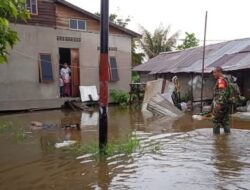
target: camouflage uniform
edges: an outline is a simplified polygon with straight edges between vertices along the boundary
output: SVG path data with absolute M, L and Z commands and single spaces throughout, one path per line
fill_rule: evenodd
M 220 132 L 220 127 L 223 127 L 225 133 L 230 133 L 229 120 L 230 105 L 229 102 L 230 91 L 229 84 L 226 78 L 220 77 L 217 81 L 214 92 L 213 107 L 213 113 L 214 117 L 213 120 L 214 128 L 213 126 L 213 131 L 215 134 L 219 134 Z M 217 110 L 216 105 L 220 105 L 222 109 L 218 109 Z

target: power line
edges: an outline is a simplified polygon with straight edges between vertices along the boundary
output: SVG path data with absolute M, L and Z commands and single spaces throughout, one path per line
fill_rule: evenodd
M 26 54 L 20 51 L 14 49 L 13 51 L 22 56 L 27 58 L 31 60 L 38 61 L 42 62 L 41 61 L 48 63 L 51 63 L 48 61 L 46 61 L 39 58 L 36 58 L 32 56 Z M 82 70 L 99 70 L 99 64 L 97 67 L 91 66 L 93 67 L 89 66 L 70 66 L 70 68 L 76 68 Z M 122 70 L 120 69 L 128 70 L 126 69 L 131 69 L 132 65 L 131 67 L 122 66 L 124 67 L 119 66 L 119 67 L 117 66 L 117 69 Z M 63 66 L 63 64 L 58 63 L 58 66 Z M 116 68 L 110 68 L 111 70 L 115 70 Z M 51 62 L 52 64 L 54 63 L 52 62 Z

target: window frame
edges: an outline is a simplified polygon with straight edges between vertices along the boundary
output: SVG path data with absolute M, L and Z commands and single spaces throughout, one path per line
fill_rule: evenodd
M 117 59 L 116 56 L 109 56 L 109 82 L 116 82 L 120 81 L 120 79 L 118 69 Z M 116 67 L 115 70 L 116 68 L 117 78 L 115 79 L 113 79 L 112 74 L 113 74 L 112 71 L 113 67 L 112 69 L 111 60 L 113 58 L 114 58 L 116 63 Z
M 39 67 L 39 82 L 42 83 L 48 83 L 46 84 L 50 83 L 53 83 L 54 81 L 53 64 L 52 66 L 53 61 L 52 58 L 52 54 L 50 53 L 39 53 L 39 57 L 38 61 Z M 51 66 L 51 73 L 52 77 L 51 78 L 53 79 L 49 80 L 43 80 L 43 74 L 42 65 L 42 61 L 41 56 L 43 55 L 48 55 L 50 56 L 51 64 L 50 62 Z
M 26 9 L 29 11 L 30 15 L 38 15 L 38 0 L 35 0 L 36 9 L 34 14 L 33 12 L 32 14 L 32 0 L 26 0 Z M 28 9 L 27 5 L 27 1 L 29 1 L 30 5 L 30 9 Z
M 87 31 L 87 21 L 83 19 L 71 18 L 69 20 L 69 28 L 70 30 L 81 31 Z M 71 20 L 76 20 L 77 21 L 77 26 L 76 30 L 75 28 L 71 28 L 70 24 L 71 26 Z M 79 29 L 79 22 L 78 24 L 79 21 L 83 21 L 85 24 L 85 29 Z

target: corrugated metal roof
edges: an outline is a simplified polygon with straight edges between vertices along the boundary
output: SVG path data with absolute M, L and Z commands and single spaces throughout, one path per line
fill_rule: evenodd
M 250 68 L 250 38 L 246 38 L 214 44 L 206 46 L 205 67 L 205 72 L 210 72 L 216 66 L 220 66 L 224 69 L 229 71 L 232 70 L 236 70 Z M 146 71 L 151 74 L 164 73 L 175 73 L 186 72 L 190 73 L 192 72 L 201 73 L 202 63 L 203 47 L 197 47 L 181 51 L 162 53 L 154 58 L 143 64 L 138 66 L 133 69 L 135 71 Z

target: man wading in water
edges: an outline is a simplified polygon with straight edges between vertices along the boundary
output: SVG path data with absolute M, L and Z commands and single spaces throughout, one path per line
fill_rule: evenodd
M 229 113 L 230 103 L 229 105 L 230 89 L 229 84 L 227 80 L 224 76 L 222 72 L 222 68 L 220 67 L 216 67 L 213 71 L 213 75 L 217 81 L 216 82 L 215 91 L 214 89 L 213 108 L 213 116 L 214 114 L 213 122 L 214 126 L 213 129 L 213 133 L 215 134 L 219 134 L 220 132 L 220 127 L 223 127 L 226 134 L 229 134 L 230 132 L 229 121 Z

